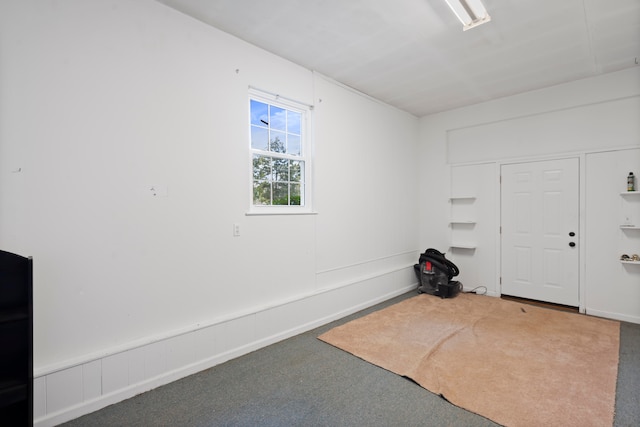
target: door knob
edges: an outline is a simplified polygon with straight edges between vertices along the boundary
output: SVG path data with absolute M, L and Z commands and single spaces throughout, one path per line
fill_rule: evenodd
M 571 247 L 575 247 L 576 243 L 575 245 L 575 242 L 570 242 L 569 245 Z
M 571 232 L 570 231 L 569 236 L 574 237 L 575 236 L 575 232 Z

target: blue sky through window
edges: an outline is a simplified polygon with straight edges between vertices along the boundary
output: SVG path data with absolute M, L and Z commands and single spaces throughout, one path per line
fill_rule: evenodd
M 301 155 L 301 131 L 302 113 L 289 110 L 252 99 L 251 98 L 250 103 L 251 129 L 251 148 L 259 150 L 277 152 L 283 152 L 293 155 Z M 274 145 L 273 143 L 277 139 L 282 145 Z

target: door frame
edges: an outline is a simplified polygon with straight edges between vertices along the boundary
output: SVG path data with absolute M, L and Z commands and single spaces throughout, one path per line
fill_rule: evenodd
M 585 263 L 586 239 L 585 233 L 586 227 L 585 219 L 586 201 L 585 197 L 586 193 L 586 173 L 585 169 L 586 153 L 569 153 L 564 156 L 542 156 L 538 157 L 505 159 L 496 162 L 496 174 L 498 184 L 495 211 L 498 217 L 498 227 L 496 231 L 496 271 L 497 275 L 496 279 L 498 296 L 502 296 L 502 237 L 501 232 L 502 222 L 502 182 L 501 171 L 503 165 L 541 161 L 559 160 L 566 159 L 578 159 L 578 178 L 579 190 L 578 223 L 579 235 L 578 246 L 579 250 L 578 261 L 578 312 L 583 314 L 586 312 L 585 301 L 585 283 L 586 267 Z

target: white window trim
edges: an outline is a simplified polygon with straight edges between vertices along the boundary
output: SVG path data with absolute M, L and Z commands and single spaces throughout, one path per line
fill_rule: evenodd
M 313 210 L 313 165 L 312 124 L 313 106 L 288 98 L 249 86 L 249 95 L 247 99 L 248 111 L 250 112 L 250 103 L 252 99 L 258 101 L 278 106 L 301 113 L 303 118 L 301 124 L 301 144 L 302 154 L 299 158 L 305 163 L 304 174 L 304 206 L 288 205 L 270 205 L 266 206 L 253 204 L 253 166 L 249 167 L 249 209 L 246 213 L 247 216 L 256 215 L 312 215 L 317 213 Z M 247 144 L 249 151 L 248 159 L 249 165 L 253 165 L 253 157 L 255 153 L 264 154 L 262 150 L 256 150 L 251 147 L 251 118 L 249 113 L 247 129 L 248 139 Z

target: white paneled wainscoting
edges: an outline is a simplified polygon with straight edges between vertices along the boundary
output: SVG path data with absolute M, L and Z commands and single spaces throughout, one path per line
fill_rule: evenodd
M 188 329 L 176 331 L 89 356 L 57 366 L 48 367 L 35 372 L 34 381 L 34 425 L 40 427 L 57 425 L 187 376 L 338 319 L 394 297 L 415 288 L 417 283 L 413 267 L 417 251 L 343 268 L 343 279 L 340 284 L 332 287 L 319 285 L 315 292 L 261 307 L 218 320 L 206 325 L 195 325 Z M 317 274 L 319 283 L 329 276 L 336 280 L 340 273 L 339 269 Z M 373 272 L 356 279 L 352 273 L 365 271 L 367 267 L 376 267 Z M 412 264 L 397 265 L 403 258 Z

